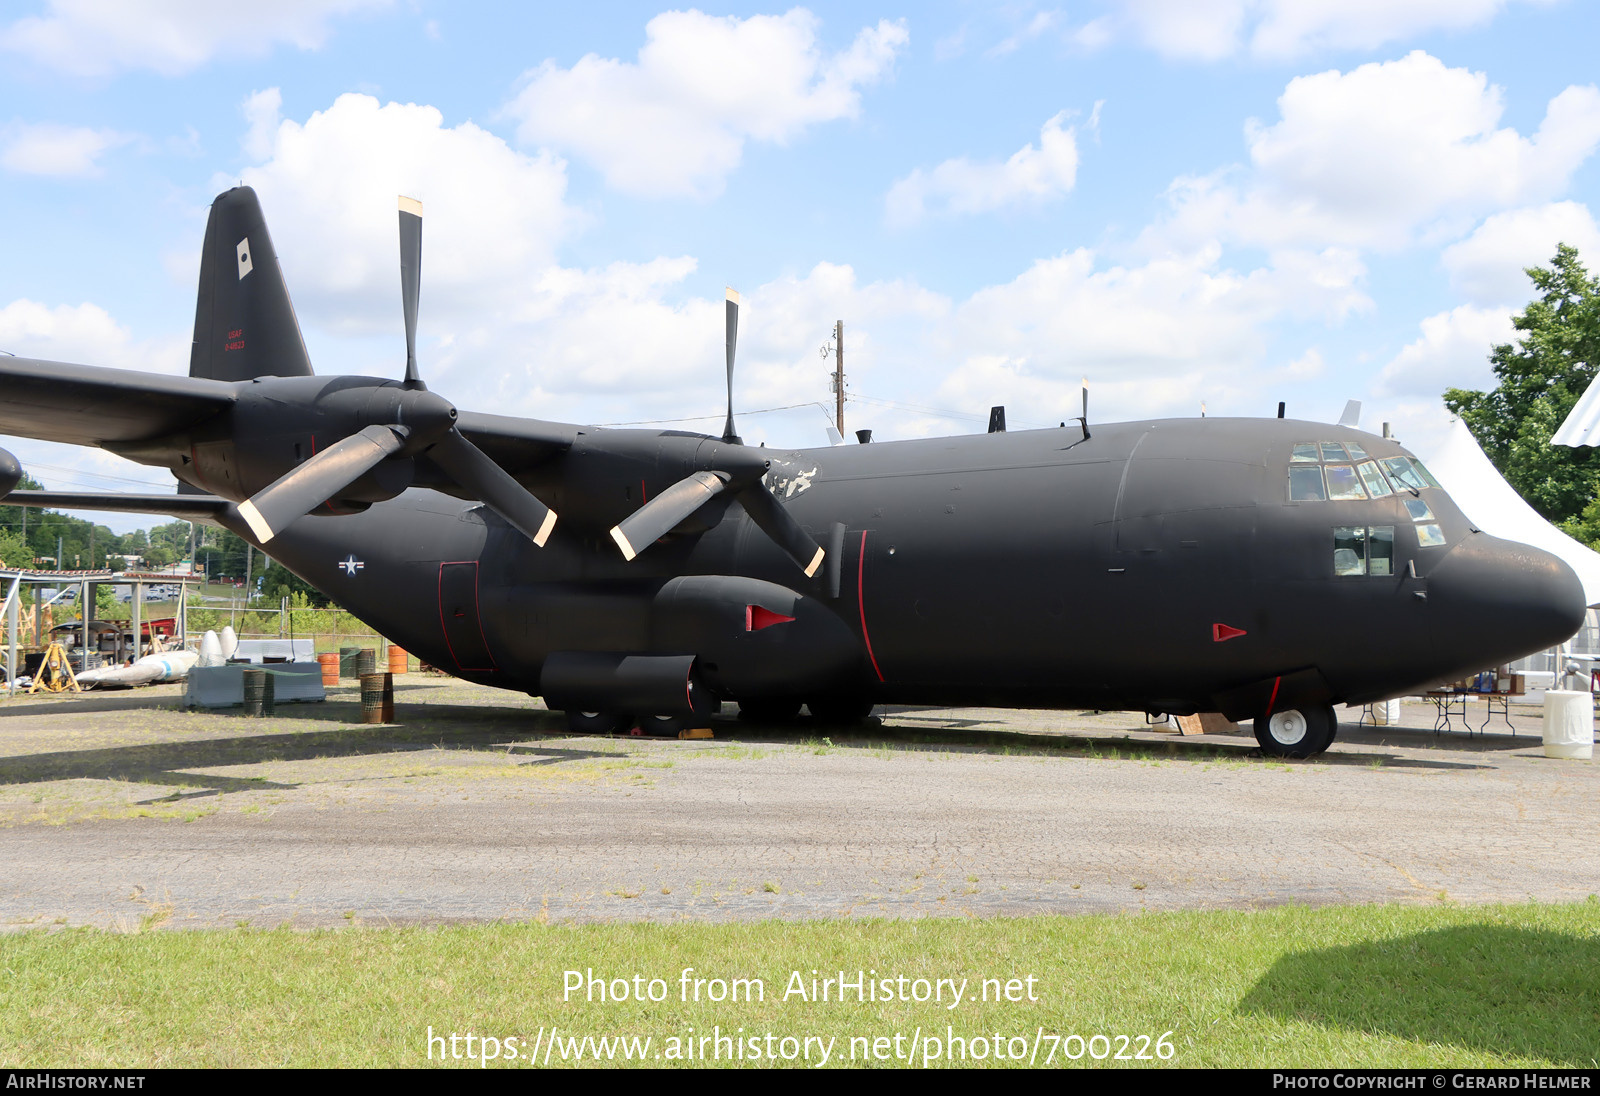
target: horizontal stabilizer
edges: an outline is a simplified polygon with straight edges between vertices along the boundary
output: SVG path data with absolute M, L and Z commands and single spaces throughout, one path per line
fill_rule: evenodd
M 89 446 L 148 440 L 187 430 L 231 406 L 235 399 L 234 386 L 217 381 L 22 358 L 0 356 L 0 434 Z
M 161 514 L 192 521 L 210 521 L 234 505 L 230 500 L 215 495 L 162 493 L 156 494 L 135 494 L 17 490 L 5 496 L 3 504 L 52 509 Z

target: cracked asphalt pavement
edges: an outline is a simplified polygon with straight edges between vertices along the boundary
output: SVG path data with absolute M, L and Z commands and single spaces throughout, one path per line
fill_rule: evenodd
M 1539 709 L 1527 706 L 1482 734 L 1433 734 L 1434 708 L 1407 702 L 1401 728 L 1356 727 L 1354 711 L 1322 759 L 1287 763 L 1261 758 L 1247 730 L 1186 738 L 1148 728 L 1139 714 L 888 708 L 869 727 L 744 725 L 730 715 L 713 720 L 714 740 L 574 737 L 533 699 L 444 679 L 408 675 L 399 683 L 396 726 L 361 726 L 356 688 L 339 686 L 323 704 L 285 705 L 267 719 L 179 710 L 177 687 L 0 702 L 0 923 L 11 929 L 57 924 L 129 928 L 416 923 L 510 919 L 714 919 L 1070 913 L 1308 903 L 1576 900 L 1600 889 L 1600 767 L 1542 757 Z

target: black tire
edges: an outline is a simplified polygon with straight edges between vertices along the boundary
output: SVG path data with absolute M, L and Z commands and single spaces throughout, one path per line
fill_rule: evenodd
M 834 695 L 812 699 L 806 703 L 813 718 L 821 722 L 835 724 L 858 724 L 868 719 L 872 712 L 874 705 L 871 699 L 866 697 L 846 695 Z
M 743 721 L 763 723 L 788 723 L 794 721 L 799 715 L 802 703 L 798 698 L 758 698 L 739 701 L 739 718 Z
M 696 720 L 691 717 L 671 715 L 646 715 L 638 717 L 637 724 L 643 734 L 654 737 L 675 738 L 679 736 L 680 732 L 694 725 L 703 725 L 704 720 Z
M 1284 709 L 1269 716 L 1257 717 L 1254 722 L 1254 732 L 1264 754 L 1268 756 L 1301 759 L 1312 757 L 1326 750 L 1332 742 L 1337 729 L 1336 715 L 1331 705 L 1306 705 L 1300 708 Z
M 605 712 L 582 712 L 569 710 L 565 713 L 569 729 L 574 733 L 603 735 L 626 734 L 636 723 L 631 713 Z

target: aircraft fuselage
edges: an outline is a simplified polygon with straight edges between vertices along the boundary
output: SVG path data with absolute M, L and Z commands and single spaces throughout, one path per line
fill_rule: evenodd
M 301 518 L 264 549 L 387 636 L 434 665 L 467 679 L 539 695 L 545 660 L 559 652 L 688 655 L 714 692 L 738 700 L 856 696 L 882 702 L 1175 711 L 1220 710 L 1241 718 L 1290 703 L 1366 702 L 1504 663 L 1567 638 L 1582 620 L 1577 577 L 1553 556 L 1477 532 L 1442 489 L 1389 482 L 1385 497 L 1293 500 L 1289 473 L 1295 444 L 1356 441 L 1373 463 L 1406 455 L 1397 443 L 1344 428 L 1300 421 L 1189 419 L 1093 426 L 1014 432 L 792 451 L 768 450 L 767 487 L 829 553 L 824 567 L 809 579 L 732 504 L 623 561 L 606 534 L 607 515 L 561 522 L 545 548 L 537 548 L 484 507 L 418 488 L 357 514 Z M 619 514 L 642 503 L 629 486 L 614 502 Z

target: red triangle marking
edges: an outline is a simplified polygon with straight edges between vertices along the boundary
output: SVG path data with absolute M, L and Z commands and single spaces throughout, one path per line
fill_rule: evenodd
M 758 605 L 747 605 L 746 614 L 746 631 L 758 631 L 774 625 L 794 621 L 794 617 L 782 615 L 764 608 Z
M 1234 638 L 1247 635 L 1247 630 L 1237 628 L 1221 623 L 1213 623 L 1213 642 L 1222 642 Z

